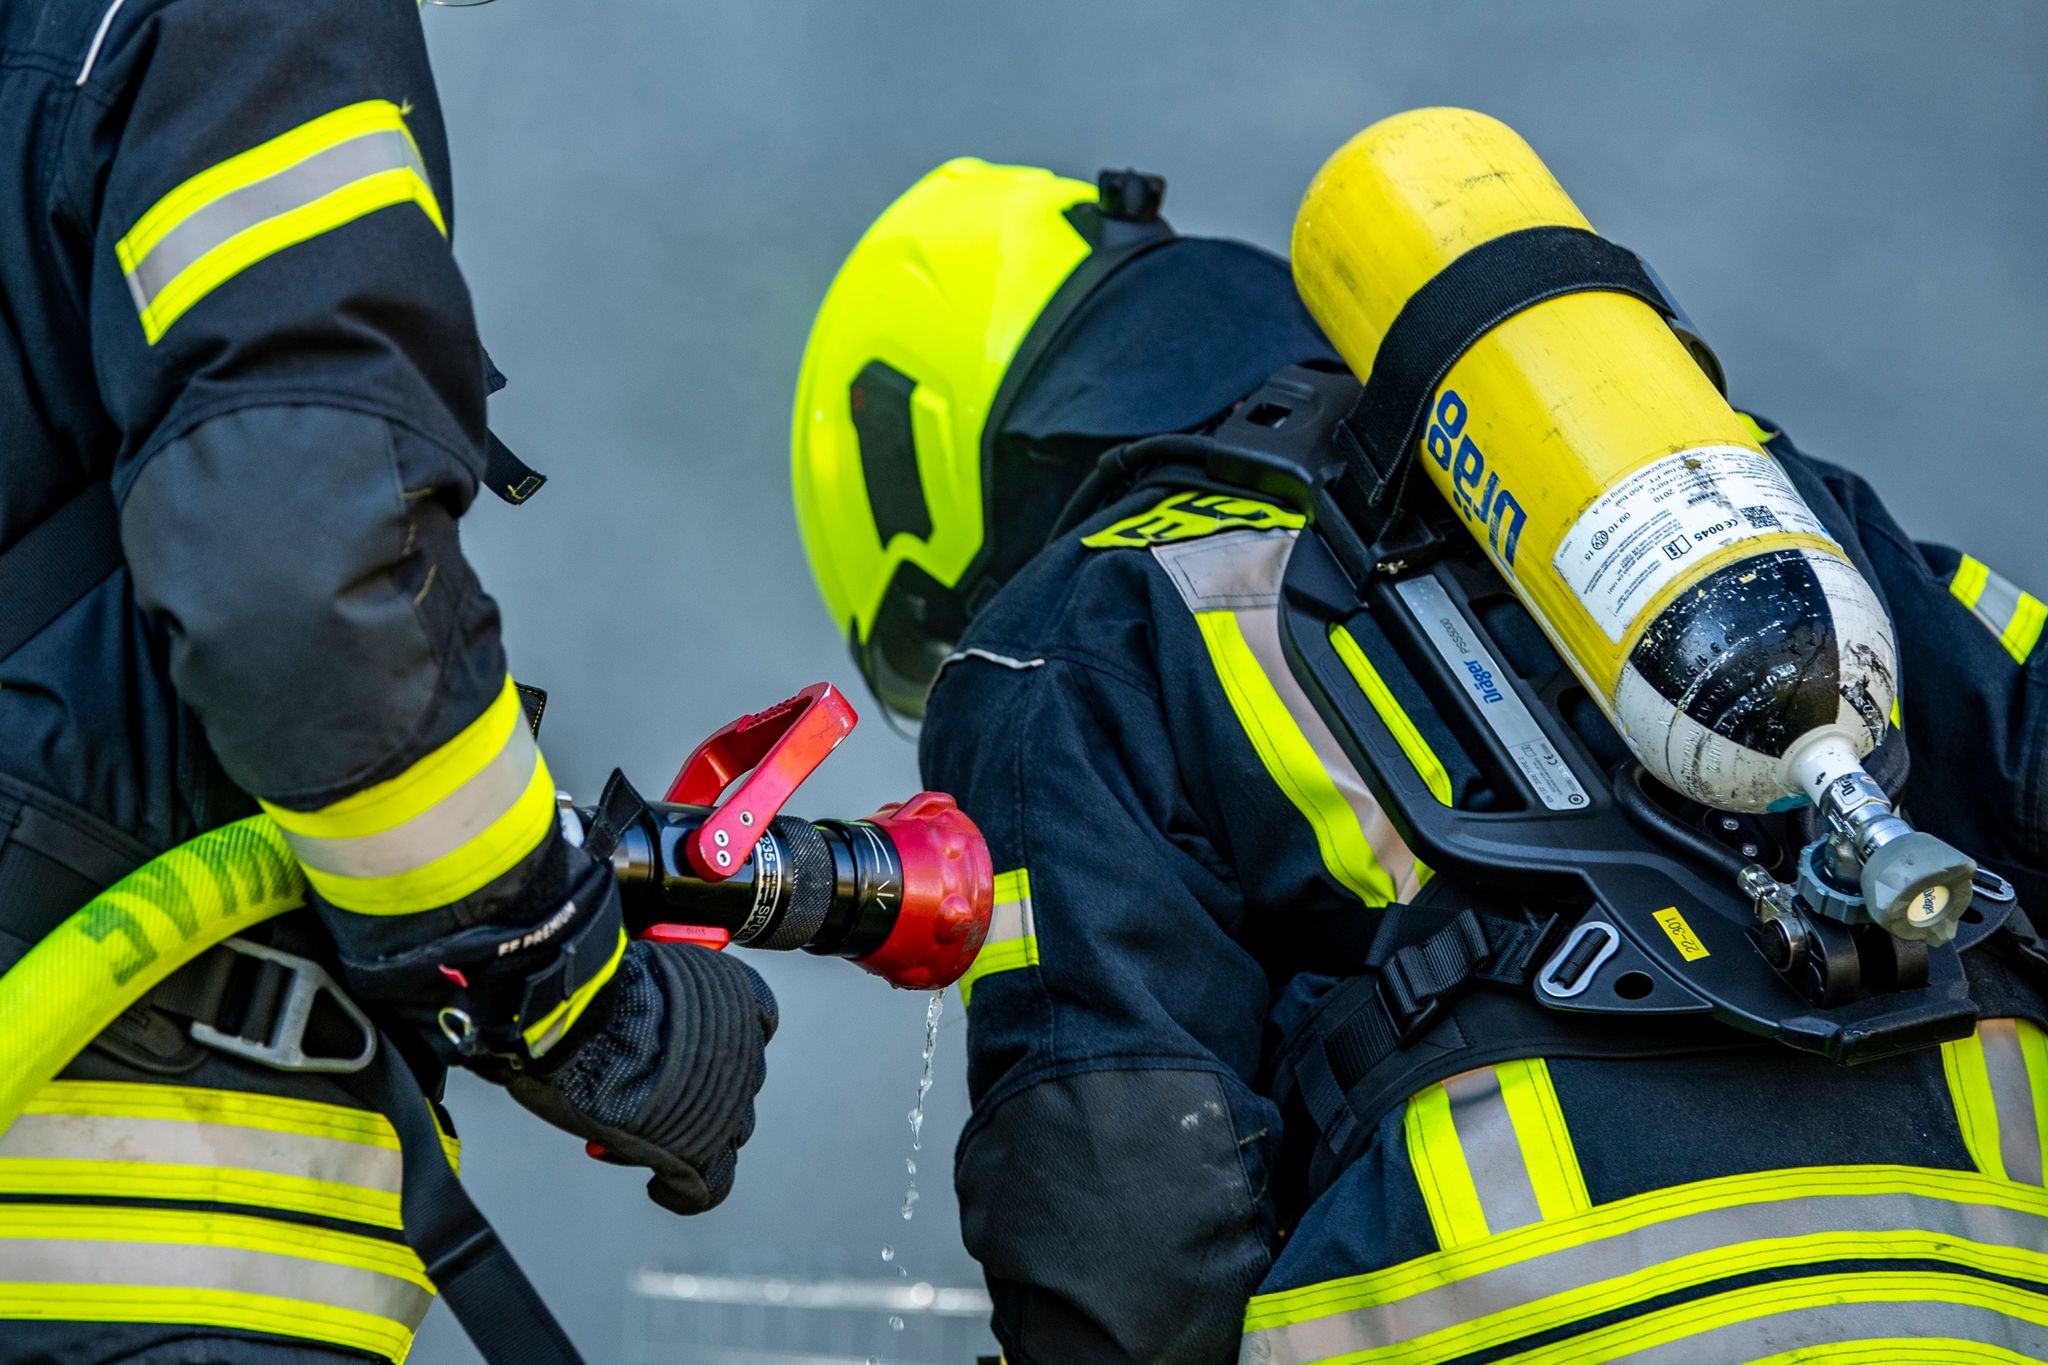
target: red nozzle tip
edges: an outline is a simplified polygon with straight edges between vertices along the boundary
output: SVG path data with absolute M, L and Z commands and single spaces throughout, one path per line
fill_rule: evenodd
M 869 820 L 886 831 L 896 846 L 904 876 L 904 897 L 894 928 L 880 947 L 855 963 L 903 989 L 937 990 L 955 982 L 969 969 L 987 937 L 994 904 L 992 859 L 980 831 L 949 795 L 924 791 L 904 802 L 884 807 Z

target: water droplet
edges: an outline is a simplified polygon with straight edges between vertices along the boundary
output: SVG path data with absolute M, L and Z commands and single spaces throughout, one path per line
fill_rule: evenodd
M 893 1331 L 900 1332 L 904 1331 L 906 1326 L 905 1321 L 901 1316 L 894 1315 L 889 1316 L 889 1326 Z
M 914 1158 L 906 1158 L 906 1164 L 907 1174 L 913 1177 L 917 1174 L 917 1165 Z
M 895 1251 L 892 1245 L 883 1245 L 880 1250 L 881 1260 L 886 1263 L 895 1261 Z

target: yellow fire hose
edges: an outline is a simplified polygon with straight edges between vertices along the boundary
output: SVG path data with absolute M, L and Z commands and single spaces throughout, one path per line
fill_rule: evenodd
M 41 941 L 0 979 L 0 1037 L 9 1040 L 6 1064 L 0 1071 L 0 1132 L 4 1132 L 26 1103 L 124 1010 L 183 965 L 227 937 L 304 903 L 306 883 L 277 826 L 266 816 L 255 816 L 208 832 L 157 857 L 90 901 Z

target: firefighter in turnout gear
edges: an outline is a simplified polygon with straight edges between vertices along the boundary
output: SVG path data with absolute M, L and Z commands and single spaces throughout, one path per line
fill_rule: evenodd
M 1340 1134 L 1311 1116 L 1329 1109 L 1276 1069 L 1327 1001 L 1483 898 L 1417 861 L 1292 670 L 1276 624 L 1282 573 L 1312 527 L 1294 507 L 1219 477 L 1083 483 L 1104 453 L 1157 435 L 1211 431 L 1278 370 L 1345 371 L 1298 299 L 1287 263 L 1247 245 L 1175 236 L 1160 219 L 1157 179 L 1107 171 L 1098 185 L 964 159 L 939 168 L 886 210 L 842 266 L 812 330 L 795 411 L 794 462 L 799 517 L 823 596 L 880 697 L 921 724 L 923 777 L 957 794 L 995 853 L 998 909 L 987 947 L 966 980 L 973 1112 L 956 1152 L 963 1230 L 995 1296 L 994 1326 L 1010 1365 L 1301 1365 L 1321 1361 L 2013 1361 L 2048 1358 L 2048 1010 L 2025 956 L 1990 944 L 1965 955 L 1982 1022 L 1972 1036 L 1849 1068 L 1714 1024 L 1676 1045 L 1649 1030 L 1570 1056 L 1516 1046 L 1520 1023 L 1554 1013 L 1502 990 L 1478 993 L 1504 1030 L 1425 1019 L 1406 1048 L 1425 1074 Z M 2043 603 L 1964 553 L 1911 540 L 1857 474 L 1807 457 L 1759 417 L 1752 432 L 1882 594 L 1900 645 L 1902 709 L 1869 766 L 1925 827 L 1997 868 L 2036 906 L 2048 890 L 2048 668 Z M 1337 644 L 1351 678 L 1444 806 L 1475 789 L 1440 717 L 1389 685 L 1389 642 L 1366 624 Z
M 486 432 L 485 393 L 495 384 L 453 256 L 448 149 L 416 4 L 408 0 L 307 0 L 283 10 L 251 0 L 55 0 L 0 8 L 0 113 L 15 164 L 0 194 L 0 969 L 99 891 L 160 851 L 261 808 L 285 833 L 315 903 L 214 950 L 130 1009 L 0 1136 L 0 1362 L 402 1360 L 435 1291 L 402 1231 L 395 1125 L 356 1092 L 380 1024 L 432 1091 L 447 1064 L 473 1066 L 552 1121 L 651 1171 L 650 1195 L 681 1213 L 713 1206 L 729 1190 L 777 1015 L 763 982 L 738 960 L 686 946 L 627 942 L 612 874 L 564 837 L 552 782 L 508 673 L 496 608 L 459 550 L 455 523 L 484 485 L 516 502 L 539 483 Z

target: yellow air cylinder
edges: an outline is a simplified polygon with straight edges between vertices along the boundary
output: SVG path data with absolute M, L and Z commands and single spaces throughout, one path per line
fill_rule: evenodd
M 1897 647 L 1876 596 L 1661 316 L 1638 298 L 1589 291 L 1550 299 L 1506 319 L 1469 348 L 1436 390 L 1416 457 L 1649 770 L 1674 790 L 1722 810 L 1757 810 L 1823 792 L 1830 781 L 1855 772 L 1882 734 L 1894 695 Z M 1303 198 L 1293 233 L 1293 273 L 1305 303 L 1361 380 L 1400 309 L 1427 281 L 1473 246 L 1522 228 L 1590 225 L 1528 145 L 1503 123 L 1471 111 L 1437 107 L 1395 115 L 1361 132 L 1324 164 Z

